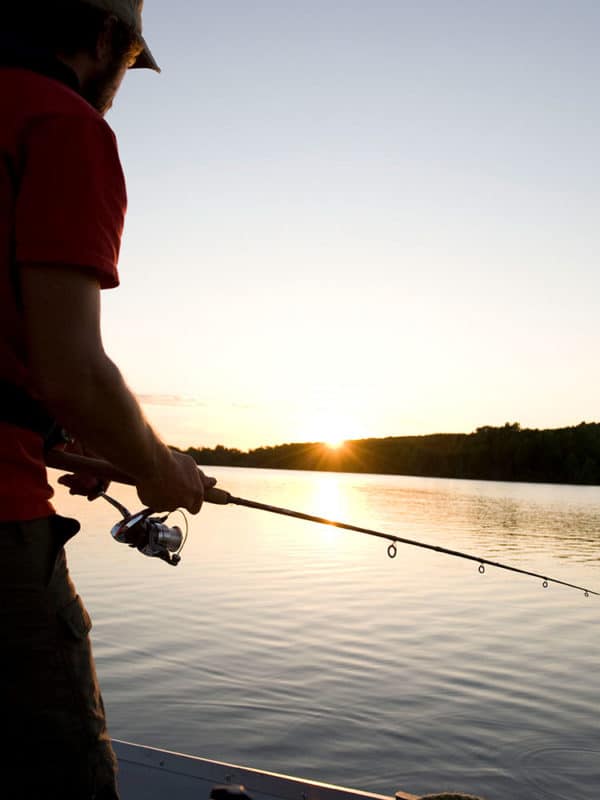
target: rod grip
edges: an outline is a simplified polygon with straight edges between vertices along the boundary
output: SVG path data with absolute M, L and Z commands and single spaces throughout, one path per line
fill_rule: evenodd
M 213 487 L 205 490 L 204 498 L 205 502 L 212 503 L 210 504 L 226 505 L 231 501 L 231 495 L 228 491 Z
M 120 483 L 130 485 L 135 485 L 135 481 L 132 477 L 118 469 L 108 462 L 103 460 L 66 452 L 59 450 L 49 450 L 44 455 L 46 466 L 54 469 L 63 470 L 67 472 L 82 472 L 87 473 L 99 478 L 103 478 Z

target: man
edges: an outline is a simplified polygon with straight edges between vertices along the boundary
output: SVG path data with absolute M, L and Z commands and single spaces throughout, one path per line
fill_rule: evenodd
M 187 456 L 172 452 L 153 431 L 118 370 L 104 352 L 100 332 L 100 289 L 118 286 L 117 262 L 126 202 L 125 186 L 113 133 L 104 119 L 128 67 L 158 68 L 141 34 L 141 0 L 20 0 L 3 9 L 0 24 L 0 542 L 0 630 L 2 646 L 0 669 L 4 785 L 16 784 L 15 798 L 117 798 L 115 766 L 89 644 L 89 618 L 67 573 L 63 544 L 80 526 L 55 514 L 43 459 L 50 419 L 54 419 L 87 449 L 133 477 L 141 502 L 159 512 L 183 507 L 196 514 L 201 508 L 205 488 L 214 485 Z M 72 476 L 64 481 L 76 492 L 90 492 L 82 477 Z

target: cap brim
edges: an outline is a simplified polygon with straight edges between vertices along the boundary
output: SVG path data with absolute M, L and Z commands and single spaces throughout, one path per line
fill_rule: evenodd
M 159 73 L 162 72 L 143 37 L 140 38 L 143 44 L 143 49 L 131 67 L 131 69 L 139 69 L 143 68 L 150 69 Z

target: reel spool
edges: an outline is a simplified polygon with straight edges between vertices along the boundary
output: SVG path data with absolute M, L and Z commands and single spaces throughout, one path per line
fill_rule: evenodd
M 128 509 L 104 492 L 101 496 L 121 513 L 123 518 L 111 528 L 111 534 L 114 540 L 122 544 L 135 548 L 144 555 L 149 557 L 158 558 L 175 567 L 181 560 L 180 553 L 187 538 L 187 518 L 183 515 L 186 525 L 185 535 L 179 526 L 170 526 L 165 524 L 169 514 L 158 517 L 152 517 L 153 509 L 146 508 L 134 514 L 129 513 Z

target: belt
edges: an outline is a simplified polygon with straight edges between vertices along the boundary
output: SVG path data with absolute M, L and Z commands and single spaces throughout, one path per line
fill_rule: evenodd
M 0 378 L 0 421 L 38 434 L 44 439 L 44 450 L 50 449 L 59 443 L 69 441 L 69 437 L 56 421 L 46 410 L 41 403 L 30 395 L 26 390 Z

